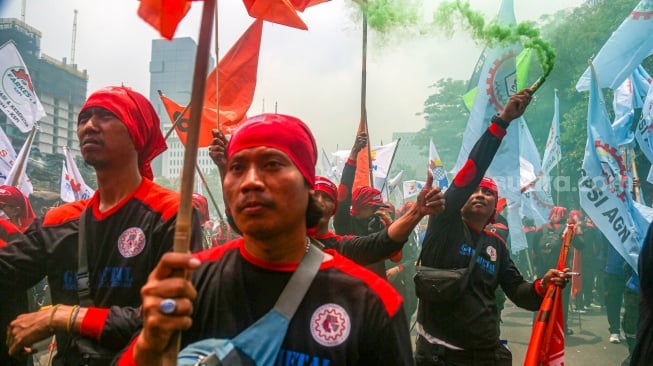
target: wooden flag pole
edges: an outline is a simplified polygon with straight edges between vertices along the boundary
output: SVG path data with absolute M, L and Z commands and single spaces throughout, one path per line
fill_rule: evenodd
M 639 182 L 639 178 L 635 159 L 635 153 L 632 142 L 628 147 L 629 149 L 629 153 L 631 162 L 631 166 L 633 173 L 633 178 L 638 180 Z M 633 187 L 633 190 L 635 194 L 635 201 L 641 204 L 641 193 L 640 189 L 641 189 L 639 185 Z
M 221 125 L 220 114 L 220 98 L 219 85 L 220 87 L 219 78 L 219 48 L 218 27 L 219 23 L 218 20 L 218 16 L 219 10 L 217 4 L 215 7 L 215 56 L 216 64 L 215 68 L 216 72 L 215 78 L 216 88 L 215 86 L 216 94 L 216 112 L 217 130 L 222 131 Z
M 192 195 L 194 187 L 194 172 L 197 161 L 200 125 L 201 121 L 210 49 L 210 43 L 212 34 L 214 11 L 216 4 L 216 0 L 204 0 L 194 71 L 190 107 L 191 112 L 184 157 L 180 187 L 180 201 L 175 228 L 173 247 L 174 252 L 188 253 L 190 248 L 192 213 Z M 181 339 L 181 335 L 178 331 L 171 341 L 171 348 L 164 356 L 163 366 L 176 365 Z M 179 277 L 188 276 L 184 271 L 176 271 L 173 275 Z

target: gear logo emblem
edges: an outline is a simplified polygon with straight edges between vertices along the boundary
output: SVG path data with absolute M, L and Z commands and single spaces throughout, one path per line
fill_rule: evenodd
M 313 339 L 322 346 L 331 347 L 337 346 L 346 341 L 349 336 L 351 329 L 351 322 L 348 314 L 344 308 L 333 303 L 320 306 L 312 315 L 310 323 L 310 329 Z
M 624 202 L 626 198 L 628 176 L 627 175 L 627 170 L 623 162 L 623 159 L 617 149 L 606 143 L 605 144 L 598 140 L 595 140 L 595 150 L 600 162 L 602 174 L 604 178 L 604 182 L 612 193 L 616 194 L 619 199 Z
M 504 108 L 508 101 L 509 97 L 517 92 L 516 67 L 515 61 L 516 56 L 513 50 L 495 60 L 489 71 L 489 76 L 486 80 L 487 88 L 486 92 L 490 99 L 490 103 L 494 106 L 495 111 L 499 112 Z
M 643 20 L 647 21 L 651 19 L 651 16 L 653 16 L 653 3 L 648 2 L 642 2 L 632 11 L 631 15 L 634 20 Z

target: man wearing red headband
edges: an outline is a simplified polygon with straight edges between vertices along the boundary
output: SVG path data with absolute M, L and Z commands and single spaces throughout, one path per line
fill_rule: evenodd
M 532 283 L 525 281 L 512 261 L 505 243 L 498 235 L 483 229 L 494 219 L 498 197 L 497 185 L 492 179 L 483 177 L 492 160 L 511 121 L 521 116 L 531 99 L 529 90 L 524 90 L 512 96 L 501 114 L 494 117 L 488 128 L 474 146 L 465 165 L 458 173 L 445 194 L 446 207 L 444 212 L 430 217 L 420 256 L 422 266 L 447 269 L 467 268 L 475 250 L 480 248 L 468 283 L 459 298 L 437 303 L 423 299 L 419 303 L 416 329 L 419 335 L 416 346 L 415 360 L 418 365 L 512 365 L 510 350 L 500 344 L 497 323 L 495 291 L 500 284 L 506 294 L 516 305 L 531 310 L 538 310 L 546 287 L 551 282 L 563 286 L 566 282 L 564 273 L 552 269 L 542 278 Z
M 330 249 L 321 252 L 307 239 L 306 230 L 316 225 L 322 214 L 313 197 L 317 151 L 314 139 L 308 127 L 295 117 L 274 114 L 266 114 L 249 118 L 233 134 L 226 151 L 226 172 L 223 183 L 223 191 L 233 222 L 244 237 L 194 255 L 167 252 L 143 288 L 143 323 L 145 327 L 119 361 L 120 365 L 159 365 L 163 354 L 172 346 L 171 337 L 176 331 L 185 330 L 181 336 L 182 348 L 190 343 L 209 338 L 233 338 L 266 314 L 272 308 L 305 254 L 317 250 L 322 259 L 322 264 L 293 316 L 281 345 L 276 364 L 284 364 L 293 358 L 306 364 L 327 365 L 406 365 L 412 362 L 411 345 L 400 297 L 389 284 Z M 174 269 L 193 270 L 190 281 L 168 277 Z M 266 336 L 276 336 L 262 332 L 259 343 L 266 344 Z M 170 309 L 162 304 L 176 304 Z
M 322 211 L 322 216 L 316 228 L 311 232 L 311 236 L 324 244 L 326 248 L 334 249 L 343 255 L 362 265 L 366 265 L 384 260 L 396 253 L 401 251 L 408 238 L 416 226 L 425 215 L 441 213 L 444 209 L 444 202 L 443 195 L 440 190 L 432 188 L 432 178 L 428 181 L 418 196 L 416 205 L 412 205 L 410 209 L 396 221 L 392 222 L 388 227 L 377 232 L 362 236 L 350 235 L 338 235 L 329 229 L 329 221 L 338 208 L 337 193 L 336 185 L 327 178 L 318 176 L 315 180 L 314 188 L 315 192 L 314 196 L 318 205 Z
M 135 322 L 134 317 L 122 316 L 141 304 L 140 289 L 162 255 L 172 247 L 179 195 L 152 182 L 151 160 L 166 148 L 154 108 L 144 96 L 126 87 L 108 87 L 92 93 L 79 113 L 77 131 L 81 153 L 86 163 L 94 167 L 99 188 L 91 199 L 71 203 L 52 209 L 41 219 L 37 219 L 25 232 L 25 238 L 10 242 L 0 250 L 0 291 L 24 291 L 47 275 L 54 305 L 51 309 L 22 315 L 12 322 L 7 332 L 10 353 L 19 354 L 36 342 L 56 334 L 58 352 L 54 365 L 76 365 L 103 354 L 91 364 L 108 364 L 118 350 L 127 344 L 129 335 L 120 330 L 126 323 Z M 86 250 L 87 276 L 79 275 L 78 254 L 81 242 Z M 199 222 L 195 219 L 193 225 L 193 249 L 201 249 Z M 88 284 L 90 306 L 79 307 L 85 285 Z M 82 349 L 82 343 L 92 350 Z M 80 234 L 82 222 L 85 228 Z
M 366 132 L 358 132 L 349 157 L 343 169 L 342 177 L 338 189 L 338 208 L 335 214 L 333 224 L 336 233 L 340 235 L 355 235 L 362 236 L 381 231 L 393 221 L 387 210 L 380 191 L 376 188 L 365 186 L 356 187 L 352 192 L 355 176 L 357 155 L 367 144 L 368 140 Z M 368 265 L 369 268 L 383 278 L 386 279 L 386 270 L 384 260 Z

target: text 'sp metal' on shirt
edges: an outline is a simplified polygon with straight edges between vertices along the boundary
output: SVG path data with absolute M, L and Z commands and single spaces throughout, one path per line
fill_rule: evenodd
M 331 250 L 326 250 L 333 258 L 322 263 L 320 269 L 292 320 L 282 346 L 276 365 L 403 365 L 412 364 L 412 351 L 401 298 L 389 284 L 371 272 L 357 265 Z M 182 341 L 184 345 L 207 338 L 233 338 L 261 317 L 272 308 L 298 264 L 275 265 L 255 259 L 244 250 L 242 238 L 224 245 L 196 254 L 204 262 L 201 267 L 193 272 L 192 281 L 198 293 L 194 306 L 193 327 L 183 334 Z
M 25 231 L 25 238 L 10 242 L 0 250 L 0 291 L 24 291 L 47 275 L 54 304 L 78 304 L 77 282 L 78 252 L 78 235 L 80 215 L 85 208 L 86 238 L 91 296 L 95 307 L 124 306 L 137 307 L 141 304 L 140 289 L 145 283 L 149 274 L 165 252 L 171 250 L 179 198 L 177 193 L 157 185 L 143 177 L 140 187 L 110 210 L 101 213 L 98 209 L 98 193 L 90 200 L 73 202 L 50 210 L 43 219 L 38 219 Z M 102 318 L 93 323 L 99 333 L 102 329 L 108 310 L 103 310 Z M 60 338 L 58 333 L 59 353 L 65 353 L 62 345 L 67 335 L 63 331 Z M 199 226 L 194 223 L 193 228 L 199 230 Z M 87 318 L 95 317 L 89 312 Z M 194 237 L 199 238 L 199 234 L 194 232 Z

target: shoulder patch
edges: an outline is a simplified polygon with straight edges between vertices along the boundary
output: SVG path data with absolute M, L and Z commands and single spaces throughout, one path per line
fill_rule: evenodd
M 347 274 L 364 282 L 381 300 L 389 316 L 392 317 L 396 314 L 402 304 L 403 300 L 397 291 L 385 280 L 366 268 L 359 265 L 339 254 L 334 251 L 329 251 L 329 254 L 333 255 L 334 267 Z
M 178 211 L 180 199 L 180 194 L 144 178 L 144 182 L 135 193 L 134 197 L 162 215 L 164 220 L 167 220 L 174 216 Z
M 456 175 L 454 179 L 454 184 L 458 187 L 464 187 L 470 184 L 474 179 L 476 177 L 477 169 L 476 165 L 474 161 L 469 158 L 464 165 Z
M 43 226 L 53 226 L 62 224 L 66 222 L 77 220 L 80 216 L 82 212 L 87 206 L 91 199 L 85 199 L 87 200 L 76 201 L 59 206 L 52 209 L 47 212 L 44 217 L 43 222 Z

